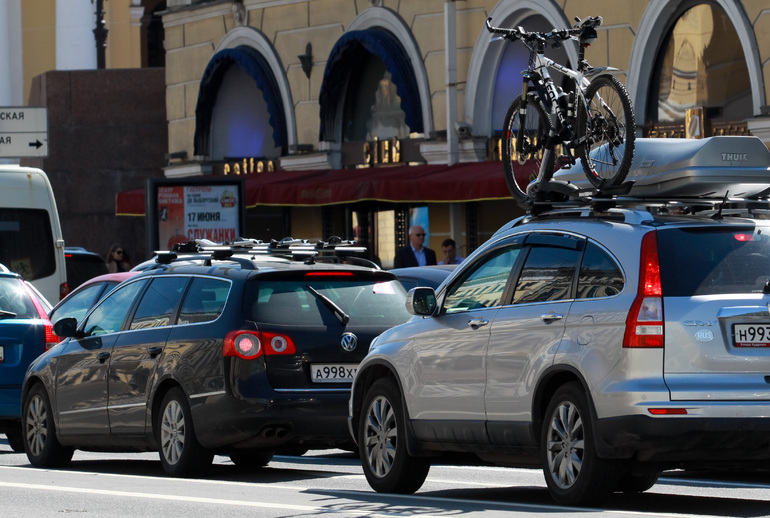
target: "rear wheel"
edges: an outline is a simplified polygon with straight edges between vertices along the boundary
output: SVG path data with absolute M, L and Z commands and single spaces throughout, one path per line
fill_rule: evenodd
M 267 450 L 258 450 L 254 451 L 247 451 L 231 453 L 229 456 L 232 462 L 238 467 L 256 469 L 266 466 L 272 459 L 274 454 L 273 451 Z
M 62 446 L 56 437 L 56 430 L 54 422 L 52 409 L 49 398 L 42 384 L 35 384 L 24 399 L 22 418 L 24 448 L 30 462 L 33 466 L 45 468 L 62 467 L 69 463 L 74 453 L 74 449 Z
M 180 388 L 174 386 L 165 396 L 161 405 L 161 412 L 158 418 L 157 435 L 161 463 L 165 472 L 171 476 L 182 477 L 195 475 L 210 464 L 213 459 L 213 454 L 205 449 L 198 443 L 194 428 L 190 409 L 185 396 Z
M 6 437 L 9 445 L 14 452 L 25 452 L 24 445 L 22 428 L 21 424 L 19 424 L 11 429 L 7 429 L 5 432 Z
M 649 470 L 636 473 L 626 473 L 619 478 L 618 484 L 616 490 L 622 492 L 631 492 L 638 493 L 643 492 L 651 488 L 657 481 L 660 475 L 660 471 L 654 470 Z
M 616 460 L 598 458 L 595 447 L 593 425 L 586 395 L 581 385 L 577 383 L 569 383 L 558 389 L 550 401 L 546 412 L 541 435 L 541 456 L 546 483 L 553 498 L 559 503 L 567 505 L 595 505 L 600 503 L 615 489 L 619 473 L 619 464 Z
M 370 486 L 378 492 L 393 493 L 412 493 L 418 490 L 426 479 L 430 466 L 428 459 L 414 457 L 409 454 L 406 447 L 406 432 L 405 417 L 399 392 L 393 380 L 387 378 L 378 380 L 371 386 L 363 400 L 358 429 L 359 451 L 364 473 Z
M 502 140 L 502 158 L 506 183 L 514 199 L 518 202 L 528 201 L 527 186 L 536 179 L 541 168 L 545 142 L 550 132 L 551 123 L 543 105 L 533 94 L 527 98 L 524 117 L 520 117 L 521 101 L 521 96 L 516 97 L 510 106 L 504 120 Z
M 615 186 L 621 184 L 629 172 L 635 149 L 635 118 L 630 96 L 622 83 L 614 76 L 605 75 L 594 78 L 586 91 L 587 108 L 583 106 L 581 101 L 578 111 L 578 138 L 585 140 L 577 149 L 586 175 L 591 183 L 598 188 Z

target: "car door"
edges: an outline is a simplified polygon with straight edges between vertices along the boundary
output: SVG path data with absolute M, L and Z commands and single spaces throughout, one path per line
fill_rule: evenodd
M 77 435 L 87 435 L 92 438 L 109 435 L 109 425 L 107 409 L 108 397 L 107 377 L 111 353 L 131 307 L 147 281 L 142 280 L 125 285 L 100 302 L 85 319 L 79 328 L 79 338 L 72 338 L 62 346 L 67 347 L 58 357 L 56 372 L 54 397 L 59 416 L 58 431 L 62 436 Z
M 498 311 L 490 328 L 490 339 L 486 354 L 487 364 L 487 381 L 484 401 L 488 420 L 487 426 L 492 443 L 517 444 L 528 442 L 532 392 L 541 372 L 551 364 L 564 334 L 565 324 L 574 296 L 576 273 L 585 244 L 585 239 L 579 236 L 557 233 L 532 233 L 527 236 L 525 243 L 526 256 L 520 272 L 517 276 L 511 300 Z
M 126 331 L 120 334 L 113 347 L 108 374 L 108 411 L 111 433 L 115 435 L 136 434 L 143 434 L 147 423 L 147 408 L 148 396 L 156 367 L 165 347 L 167 339 L 174 323 L 182 296 L 189 282 L 189 276 L 166 276 L 154 278 L 141 296 Z
M 421 321 L 419 334 L 414 337 L 412 350 L 415 374 L 409 398 L 409 410 L 419 435 L 450 441 L 462 436 L 482 443 L 485 417 L 484 396 L 486 380 L 486 350 L 492 321 L 499 310 L 511 273 L 521 249 L 522 238 L 500 242 L 466 268 L 447 288 L 438 316 Z

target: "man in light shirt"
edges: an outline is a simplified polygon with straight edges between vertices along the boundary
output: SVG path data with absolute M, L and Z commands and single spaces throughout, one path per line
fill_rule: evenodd
M 442 243 L 442 250 L 444 254 L 443 260 L 438 262 L 439 265 L 450 264 L 460 264 L 465 258 L 457 255 L 456 242 L 450 238 L 446 238 Z
M 414 225 L 409 230 L 409 236 L 410 244 L 398 250 L 394 260 L 394 267 L 396 268 L 431 265 L 436 265 L 437 261 L 435 251 L 424 246 L 426 233 L 422 226 Z

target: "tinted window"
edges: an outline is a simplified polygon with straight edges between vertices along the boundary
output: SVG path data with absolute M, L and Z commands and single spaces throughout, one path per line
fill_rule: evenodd
M 182 295 L 189 281 L 188 277 L 162 277 L 153 279 L 149 287 L 143 295 L 131 322 L 130 329 L 140 329 L 166 326 L 171 324 L 176 309 L 181 301 Z
M 374 282 L 359 280 L 342 281 L 337 278 L 312 277 L 301 281 L 253 281 L 248 284 L 245 299 L 249 316 L 257 322 L 284 325 L 339 325 L 340 321 L 320 297 L 311 292 L 309 286 L 335 304 L 350 317 L 349 325 L 361 325 L 390 326 L 399 324 L 408 320 L 410 316 L 405 307 L 405 291 L 398 281 Z
M 128 284 L 119 288 L 101 301 L 89 316 L 84 324 L 83 329 L 86 336 L 100 335 L 119 331 L 135 298 L 147 281 L 143 280 Z
M 566 248 L 547 246 L 535 246 L 530 250 L 523 269 L 517 283 L 513 302 L 516 304 L 562 300 L 570 298 L 571 287 L 580 257 L 581 251 Z
M 30 298 L 21 281 L 17 278 L 4 277 L 6 278 L 0 278 L 0 319 L 7 318 L 40 318 Z
M 588 242 L 579 273 L 577 298 L 588 298 L 614 296 L 622 290 L 624 284 L 622 273 L 618 265 L 609 254 L 594 243 Z
M 4 264 L 7 268 L 20 274 L 24 279 L 29 281 L 54 275 L 56 267 L 56 260 L 51 227 L 48 212 L 40 209 L 28 209 L 0 208 L 0 263 Z
M 460 280 L 450 288 L 444 302 L 444 312 L 449 313 L 472 309 L 497 306 L 501 304 L 502 296 L 509 276 L 521 249 L 519 245 L 503 247 L 494 251 L 475 264 Z
M 766 282 L 770 281 L 770 230 L 765 228 L 746 227 L 726 229 L 662 229 L 657 232 L 659 258 L 664 296 L 686 296 L 737 293 L 762 292 Z
M 204 322 L 215 320 L 221 314 L 228 296 L 230 286 L 229 282 L 221 280 L 209 278 L 194 278 L 186 295 L 180 311 L 179 323 L 184 324 Z
M 85 282 L 95 277 L 108 273 L 108 269 L 106 264 L 98 255 L 70 253 L 65 252 L 65 259 L 67 275 L 67 283 L 70 290 L 73 290 Z
M 93 305 L 98 301 L 98 297 L 103 293 L 107 293 L 118 283 L 98 283 L 86 287 L 66 299 L 51 315 L 51 320 L 54 322 L 66 317 L 71 317 L 75 318 L 80 322 Z

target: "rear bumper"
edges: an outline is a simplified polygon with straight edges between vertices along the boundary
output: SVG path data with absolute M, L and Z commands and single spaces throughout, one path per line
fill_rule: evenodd
M 352 443 L 347 426 L 349 390 L 334 392 L 272 392 L 270 399 L 236 399 L 226 395 L 210 396 L 207 401 L 193 401 L 191 407 L 199 441 L 204 447 L 213 449 L 274 448 L 281 446 L 299 444 L 309 447 L 321 448 L 347 445 Z
M 0 389 L 0 420 L 18 420 L 21 415 L 21 386 L 9 387 L 5 387 Z
M 640 461 L 669 465 L 723 463 L 732 462 L 742 464 L 770 458 L 770 417 L 745 417 L 653 416 L 637 415 L 598 420 L 596 425 L 597 445 L 600 456 L 614 458 L 633 458 Z

